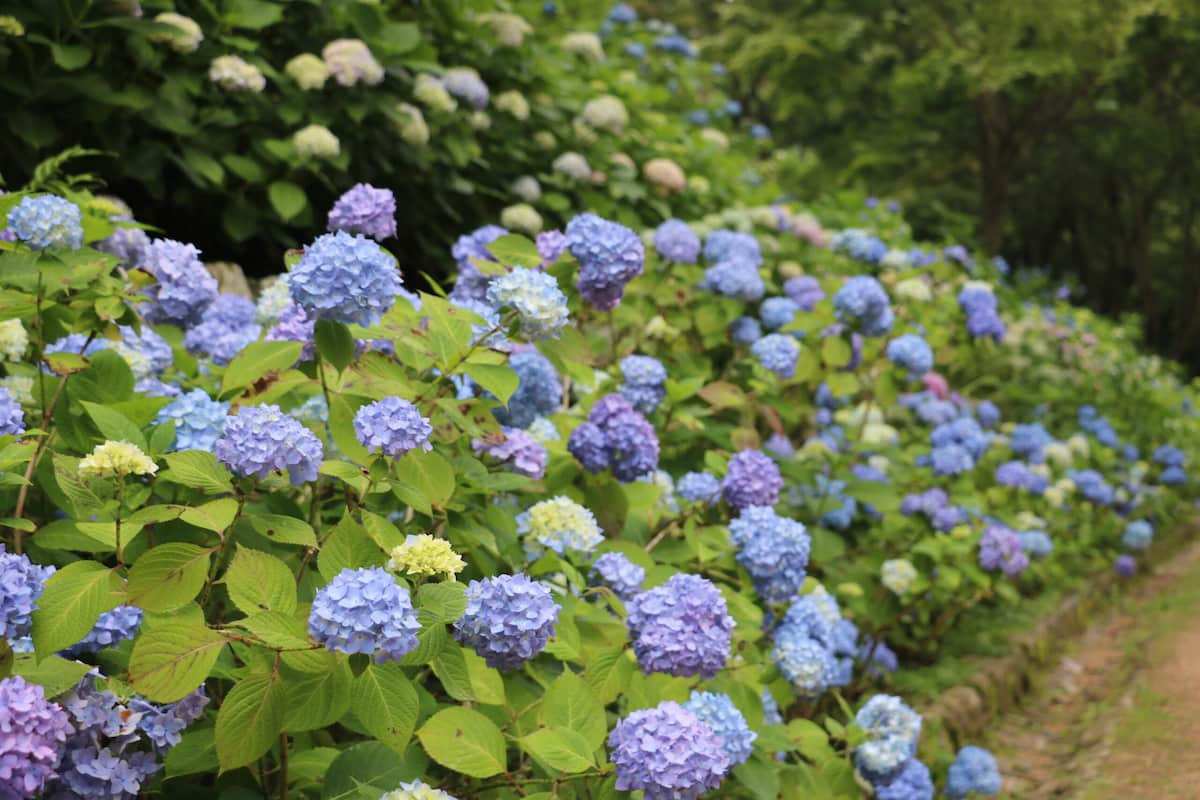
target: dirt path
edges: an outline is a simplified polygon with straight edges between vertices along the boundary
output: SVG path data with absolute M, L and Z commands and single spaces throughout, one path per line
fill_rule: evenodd
M 1049 675 L 1044 686 L 1017 711 L 1002 719 L 990 738 L 1005 780 L 1004 797 L 1020 800 L 1067 798 L 1074 800 L 1200 800 L 1200 544 L 1194 544 L 1135 586 L 1110 615 L 1099 620 Z

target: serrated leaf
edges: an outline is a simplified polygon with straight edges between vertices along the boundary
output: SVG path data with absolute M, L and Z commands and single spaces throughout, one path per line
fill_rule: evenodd
M 250 675 L 237 682 L 223 700 L 216 719 L 216 747 L 221 773 L 255 761 L 276 743 L 283 727 L 285 692 L 278 673 L 263 675 Z
M 495 365 L 466 363 L 463 368 L 467 375 L 498 399 L 500 403 L 506 405 L 519 384 L 519 377 L 515 371 L 505 365 Z
M 286 705 L 283 726 L 285 731 L 292 733 L 322 729 L 337 722 L 349 710 L 353 675 L 346 661 L 332 661 L 332 668 L 323 672 L 287 674 L 285 678 Z
M 107 440 L 116 441 L 123 441 L 135 445 L 144 452 L 149 449 L 141 429 L 133 421 L 119 412 L 102 405 L 86 401 L 80 402 L 99 431 Z
M 510 234 L 499 237 L 485 247 L 498 261 L 507 266 L 521 266 L 531 269 L 535 268 L 542 260 L 535 243 L 526 237 L 518 234 Z
M 571 773 L 583 772 L 595 766 L 591 748 L 581 735 L 573 730 L 565 728 L 545 728 L 537 730 L 521 739 L 521 746 L 535 758 L 543 762 L 553 769 Z
M 224 583 L 232 601 L 244 614 L 251 615 L 264 611 L 276 611 L 288 616 L 297 609 L 296 581 L 291 569 L 283 562 L 270 554 L 239 546 L 233 560 L 224 576 Z
M 226 640 L 221 634 L 197 623 L 189 622 L 176 622 L 171 624 L 156 626 L 142 632 L 135 640 L 128 671 L 130 685 L 149 700 L 162 703 L 175 702 L 194 690 L 206 679 Z
M 462 648 L 455 644 L 449 643 L 442 650 L 431 662 L 431 667 L 448 695 L 459 701 L 477 701 L 472 684 Z
M 570 730 L 579 734 L 593 751 L 601 746 L 607 734 L 607 724 L 603 705 L 590 685 L 580 677 L 567 670 L 552 682 L 546 691 L 539 709 L 539 722 L 544 726 Z
M 454 623 L 461 617 L 466 607 L 465 584 L 457 582 L 423 584 L 419 589 L 417 600 L 420 621 L 424 624 L 433 623 Z
M 300 358 L 304 344 L 299 342 L 285 341 L 263 341 L 250 344 L 235 357 L 226 368 L 222 382 L 222 394 L 227 393 L 234 389 L 240 389 L 264 378 L 270 373 L 284 370 L 295 364 Z
M 198 595 L 206 580 L 212 550 L 182 542 L 172 542 L 156 546 L 142 555 L 130 570 L 128 582 L 128 603 L 153 612 L 170 612 L 191 602 Z
M 372 736 L 401 753 L 405 751 L 416 723 L 420 704 L 416 690 L 398 664 L 373 664 L 355 678 L 351 691 L 350 708 L 359 721 Z
M 246 630 L 269 647 L 277 649 L 300 650 L 313 647 L 313 643 L 309 637 L 304 621 L 294 616 L 276 611 L 268 611 L 256 613 L 231 623 L 231 625 Z
M 488 666 L 485 660 L 469 649 L 462 649 L 461 653 L 467 670 L 468 679 L 473 693 L 477 701 L 482 704 L 493 705 L 503 705 L 506 701 L 506 695 L 503 678 L 499 670 Z
M 237 501 L 230 498 L 220 498 L 196 507 L 188 508 L 179 515 L 181 520 L 195 526 L 218 533 L 222 533 L 230 527 L 237 515 L 239 509 Z
M 54 697 L 76 685 L 80 679 L 92 669 L 91 665 L 53 655 L 39 659 L 33 653 L 15 654 L 12 669 L 13 674 L 22 676 L 28 681 L 44 687 L 46 697 Z
M 256 514 L 245 518 L 257 532 L 274 542 L 282 544 L 297 545 L 307 547 L 317 547 L 315 532 L 306 521 L 290 516 L 271 514 Z
M 365 531 L 351 516 L 344 516 L 322 545 L 317 561 L 318 570 L 325 581 L 330 581 L 345 568 L 355 569 L 361 567 L 382 566 L 386 560 L 382 552 Z
M 478 712 L 464 707 L 450 707 L 442 710 L 429 719 L 418 733 L 418 737 L 427 753 L 437 762 L 447 768 L 477 778 L 486 778 L 503 772 L 506 766 L 505 740 L 501 732 L 492 721 Z
M 208 494 L 231 493 L 233 488 L 230 474 L 226 468 L 218 462 L 213 454 L 205 451 L 189 450 L 164 455 L 169 471 L 159 476 L 180 485 L 201 490 Z
M 398 663 L 403 666 L 417 666 L 426 664 L 438 656 L 449 642 L 449 635 L 444 625 L 426 625 L 418 634 L 418 647 L 403 657 Z
M 91 631 L 100 614 L 119 606 L 124 598 L 124 586 L 119 574 L 100 563 L 92 561 L 76 561 L 55 572 L 46 583 L 32 614 L 32 636 L 37 657 L 43 659 L 82 640 Z

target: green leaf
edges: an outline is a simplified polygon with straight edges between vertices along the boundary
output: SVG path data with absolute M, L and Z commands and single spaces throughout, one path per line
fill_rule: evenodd
M 417 666 L 425 664 L 431 661 L 439 655 L 449 642 L 449 636 L 444 625 L 435 624 L 424 627 L 418 634 L 418 647 L 402 658 L 398 663 L 403 666 Z
M 130 570 L 128 582 L 128 603 L 152 612 L 169 612 L 190 603 L 199 593 L 205 582 L 212 550 L 181 542 L 173 542 L 156 546 L 142 555 Z
M 592 750 L 582 736 L 573 730 L 565 728 L 542 728 L 520 739 L 521 746 L 535 758 L 543 762 L 553 769 L 570 773 L 583 772 L 595 766 Z
M 501 732 L 492 721 L 478 712 L 464 707 L 450 707 L 442 710 L 429 719 L 418 733 L 418 737 L 426 752 L 437 762 L 448 769 L 478 778 L 486 778 L 503 772 L 506 766 L 505 740 Z
M 102 481 L 89 479 L 80 475 L 78 467 L 80 459 L 53 453 L 53 462 L 55 482 L 67 499 L 82 516 L 99 511 L 104 507 L 106 500 L 97 492 Z
M 350 708 L 366 730 L 377 739 L 400 753 L 404 752 L 410 740 L 418 717 L 419 703 L 417 692 L 398 664 L 373 664 L 355 678 L 351 691 Z
M 212 453 L 198 450 L 191 450 L 166 454 L 164 458 L 169 470 L 159 476 L 183 486 L 198 489 L 208 494 L 231 493 L 233 488 L 230 473 L 216 459 Z
M 100 432 L 107 440 L 128 442 L 135 445 L 145 452 L 148 448 L 144 435 L 138 426 L 126 416 L 105 406 L 82 400 L 81 404 Z
M 175 702 L 197 688 L 207 677 L 226 641 L 221 634 L 197 623 L 189 622 L 174 622 L 153 627 L 140 633 L 135 641 L 128 670 L 130 685 L 141 694 L 152 701 L 163 703 Z
M 169 778 L 213 771 L 218 768 L 214 728 L 210 727 L 188 728 L 183 734 L 182 740 L 170 749 L 164 761 L 165 776 Z
M 461 617 L 466 607 L 465 584 L 457 582 L 423 584 L 418 591 L 417 604 L 420 620 L 423 624 L 436 623 L 454 623 Z
M 591 750 L 595 750 L 602 745 L 607 734 L 607 723 L 603 705 L 592 688 L 582 678 L 567 670 L 551 683 L 544 695 L 539 710 L 539 721 L 543 726 L 570 730 L 580 734 Z
M 519 384 L 519 377 L 515 371 L 505 365 L 497 365 L 466 363 L 463 370 L 483 388 L 495 396 L 501 404 L 507 404 L 512 395 L 516 390 Z
M 238 502 L 231 498 L 222 498 L 209 502 L 197 507 L 189 508 L 181 513 L 180 519 L 189 524 L 218 533 L 222 533 L 228 529 L 235 519 L 239 510 Z
M 333 668 L 324 672 L 287 674 L 285 678 L 286 703 L 283 727 L 286 732 L 293 733 L 321 729 L 333 724 L 343 717 L 350 706 L 353 675 L 345 660 L 333 662 Z
M 225 22 L 231 27 L 258 30 L 274 25 L 283 19 L 284 7 L 278 4 L 264 0 L 234 0 L 225 4 L 228 9 L 224 17 Z
M 286 615 L 295 611 L 297 605 L 296 590 L 296 580 L 290 568 L 282 561 L 269 554 L 239 546 L 237 552 L 223 578 L 231 600 L 243 612 L 250 615 L 265 611 L 277 611 Z
M 226 367 L 222 383 L 222 395 L 234 389 L 241 389 L 267 377 L 269 373 L 282 371 L 291 367 L 299 360 L 304 346 L 303 343 L 288 341 L 263 341 L 250 344 Z
M 50 44 L 53 61 L 65 71 L 74 71 L 82 68 L 90 62 L 92 57 L 91 49 L 83 45 L 56 44 Z
M 67 376 L 84 370 L 90 363 L 88 359 L 78 354 L 67 352 L 44 354 L 43 360 L 54 374 L 61 376 Z
M 164 504 L 144 507 L 124 518 L 125 522 L 144 525 L 164 522 L 178 518 L 188 507 L 182 505 Z
M 834 335 L 830 335 L 823 340 L 821 346 L 821 354 L 822 360 L 827 366 L 837 368 L 843 367 L 850 363 L 853 356 L 852 346 L 844 338 Z
M 312 528 L 306 521 L 290 516 L 271 514 L 257 514 L 245 518 L 255 531 L 273 541 L 281 544 L 296 545 L 307 547 L 317 547 L 316 537 Z
M 345 568 L 355 569 L 361 567 L 382 566 L 386 560 L 383 554 L 361 526 L 351 516 L 344 516 L 322 546 L 317 561 L 318 570 L 325 581 L 330 581 Z
M 452 467 L 446 459 L 437 453 L 412 450 L 397 462 L 397 474 L 403 476 L 406 483 L 421 493 L 433 508 L 442 508 L 455 491 L 455 475 Z
M 120 605 L 123 598 L 123 587 L 121 578 L 115 571 L 96 561 L 76 561 L 55 572 L 46 583 L 32 615 L 32 635 L 35 651 L 39 658 L 44 658 L 79 642 L 91 631 L 99 615 Z
M 473 337 L 472 327 L 470 322 L 443 298 L 422 292 L 422 311 L 430 318 L 427 333 L 432 355 L 443 372 L 448 371 L 469 345 Z
M 216 722 L 216 747 L 221 773 L 253 762 L 269 750 L 277 741 L 283 727 L 285 691 L 278 673 L 249 675 L 237 682 L 225 697 L 218 712 Z
M 462 648 L 454 644 L 447 644 L 437 656 L 431 661 L 431 666 L 446 692 L 456 700 L 472 702 L 477 700 L 471 680 Z
M 46 697 L 53 697 L 75 686 L 84 675 L 91 671 L 93 666 L 53 655 L 39 659 L 33 653 L 15 654 L 12 673 L 24 677 L 27 681 L 43 686 Z
M 231 625 L 244 629 L 268 646 L 275 649 L 300 650 L 314 646 L 308 635 L 304 620 L 281 612 L 268 610 L 256 613 L 231 623 Z
M 399 783 L 414 780 L 424 773 L 427 762 L 417 748 L 412 748 L 402 757 L 392 749 L 379 742 L 367 741 L 352 745 L 340 753 L 330 766 L 324 777 L 321 800 L 355 800 L 364 796 L 359 790 L 373 791 L 369 796 L 376 798 L 384 792 L 394 790 Z
M 498 670 L 487 665 L 486 661 L 471 650 L 463 649 L 461 651 L 467 671 L 468 678 L 473 694 L 479 703 L 490 705 L 503 705 L 506 701 L 506 694 L 502 675 Z
M 316 321 L 314 337 L 317 352 L 340 372 L 354 360 L 355 354 L 355 345 L 354 338 L 347 325 L 341 322 L 321 319 Z
M 485 247 L 498 261 L 507 266 L 521 266 L 531 269 L 535 268 L 541 261 L 541 257 L 534 242 L 524 236 L 517 234 L 508 234 L 497 239 Z
M 857 378 L 853 373 L 845 372 L 835 372 L 828 375 L 826 379 L 833 397 L 846 397 L 855 393 L 859 389 L 860 385 Z

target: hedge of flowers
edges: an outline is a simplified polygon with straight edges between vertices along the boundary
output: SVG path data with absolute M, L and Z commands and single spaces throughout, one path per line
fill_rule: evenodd
M 1015 272 L 953 243 L 915 242 L 898 207 L 847 194 L 814 204 L 756 205 L 757 180 L 721 187 L 727 208 L 707 215 L 653 204 L 619 215 L 561 195 L 562 230 L 536 230 L 511 211 L 442 245 L 450 281 L 429 287 L 387 243 L 406 224 L 403 199 L 383 184 L 350 183 L 281 274 L 253 298 L 221 292 L 193 246 L 140 226 L 129 209 L 47 164 L 33 185 L 0 197 L 0 478 L 5 510 L 0 586 L 0 795 L 16 797 L 222 794 L 314 798 L 676 798 L 877 797 L 893 800 L 997 794 L 1002 779 L 990 753 L 968 742 L 956 755 L 921 746 L 922 715 L 892 689 L 895 670 L 936 663 L 943 640 L 967 612 L 996 614 L 1102 569 L 1132 575 L 1138 554 L 1190 512 L 1188 464 L 1198 450 L 1193 391 L 1172 365 L 1139 352 L 1133 329 L 1077 309 L 1035 272 Z M 688 41 L 618 5 L 604 26 L 624 29 L 626 57 L 640 62 L 651 46 L 704 72 Z M 342 42 L 321 61 L 340 84 L 378 75 L 357 44 Z M 488 96 L 477 74 L 462 72 L 424 80 L 423 93 L 447 92 L 476 107 Z M 214 82 L 257 85 L 243 64 L 221 61 Z M 620 127 L 623 116 L 607 101 L 593 111 L 595 128 Z M 763 131 L 730 142 L 748 170 Z M 594 58 L 595 35 L 577 33 L 572 51 Z M 288 69 L 315 81 L 315 59 Z

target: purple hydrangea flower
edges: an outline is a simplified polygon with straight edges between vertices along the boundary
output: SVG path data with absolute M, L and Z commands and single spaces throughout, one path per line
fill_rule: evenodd
M 689 501 L 708 503 L 716 499 L 720 492 L 720 481 L 714 476 L 706 472 L 688 472 L 677 481 L 675 488 L 678 495 Z
M 658 469 L 659 445 L 654 428 L 621 394 L 609 394 L 598 401 L 589 413 L 588 420 L 577 427 L 568 440 L 568 449 L 588 471 L 598 472 L 609 467 L 617 479 L 626 484 Z
M 0 435 L 10 435 L 19 436 L 25 433 L 26 429 L 24 419 L 24 413 L 20 404 L 12 397 L 7 388 L 0 387 Z
M 143 615 L 142 609 L 134 606 L 122 605 L 101 614 L 92 629 L 81 641 L 61 652 L 65 658 L 74 659 L 83 654 L 92 653 L 115 646 L 125 640 L 132 639 L 137 633 L 141 626 Z
M 165 705 L 157 705 L 136 697 L 130 701 L 130 707 L 141 715 L 138 725 L 139 730 L 148 738 L 155 750 L 162 752 L 176 745 L 181 741 L 183 730 L 191 723 L 201 718 L 209 700 L 202 685 L 177 702 Z
M 175 424 L 175 439 L 172 450 L 202 450 L 211 452 L 224 430 L 230 404 L 214 400 L 203 389 L 194 389 L 174 400 L 160 410 L 155 420 L 156 426 L 172 420 Z
M 134 389 L 135 393 L 151 397 L 175 398 L 181 396 L 182 390 L 177 386 L 171 384 L 167 384 L 156 378 L 143 378 L 135 383 Z
M 560 609 L 546 588 L 522 573 L 471 581 L 466 591 L 467 605 L 464 614 L 454 625 L 454 635 L 459 642 L 470 646 L 492 667 L 506 671 L 516 669 L 542 651 L 553 633 Z
M 488 245 L 509 233 L 506 229 L 495 225 L 487 225 L 459 237 L 451 249 L 451 253 L 456 262 L 459 274 L 451 295 L 452 299 L 472 299 L 480 301 L 486 301 L 486 291 L 490 278 L 481 273 L 470 259 L 475 259 L 494 263 L 496 259 L 487 249 Z
M 337 231 L 319 237 L 305 249 L 304 254 L 288 275 L 288 287 L 293 300 L 312 317 L 366 326 L 374 324 L 392 305 L 402 283 L 393 258 L 373 241 L 365 237 Z
M 427 452 L 433 449 L 429 440 L 432 430 L 431 424 L 412 403 L 397 397 L 386 397 L 360 408 L 356 414 L 353 422 L 356 438 L 370 453 L 380 452 L 391 458 L 399 458 L 411 450 L 419 449 Z
M 472 448 L 477 455 L 484 454 L 509 467 L 511 471 L 538 480 L 543 477 L 548 461 L 548 454 L 545 446 L 526 431 L 502 426 L 503 438 L 498 439 L 476 440 L 472 442 Z
M 19 675 L 0 680 L 0 796 L 14 800 L 41 796 L 47 785 L 56 776 L 55 769 L 59 762 L 66 739 L 73 731 L 67 715 L 60 706 L 47 700 L 41 686 L 27 682 Z
M 755 341 L 751 347 L 751 352 L 764 367 L 785 380 L 793 377 L 800 352 L 800 346 L 793 337 L 785 334 L 771 333 Z
M 566 247 L 567 242 L 565 233 L 557 230 L 550 230 L 539 233 L 535 239 L 535 244 L 541 260 L 539 267 L 545 269 L 557 262 Z
M 45 583 L 55 571 L 54 567 L 33 564 L 26 555 L 17 555 L 6 552 L 4 545 L 0 542 L 0 637 L 6 638 L 11 642 L 30 635 L 31 614 L 37 607 L 37 601 L 43 590 Z
M 328 215 L 328 231 L 344 231 L 351 234 L 361 234 L 379 241 L 394 237 L 396 233 L 396 201 L 393 192 L 388 189 L 379 189 L 365 183 L 358 183 L 342 195 L 335 203 Z
M 143 310 L 144 317 L 150 322 L 175 324 L 185 327 L 198 322 L 203 312 L 218 297 L 218 283 L 205 268 L 199 259 L 200 252 L 194 246 L 167 239 L 151 241 L 137 267 L 152 275 L 157 281 L 144 291 L 151 302 Z
M 738 517 L 729 523 L 731 540 L 738 551 L 736 559 L 751 575 L 757 592 L 768 602 L 776 603 L 786 602 L 797 594 L 805 579 L 811 540 L 803 524 L 795 520 L 780 516 L 769 506 L 751 506 L 741 510 Z
M 654 235 L 654 244 L 655 248 L 662 258 L 673 263 L 694 264 L 698 259 L 701 247 L 700 239 L 688 224 L 678 219 L 669 219 L 657 228 Z
M 1128 578 L 1133 576 L 1136 572 L 1137 563 L 1135 557 L 1128 555 L 1119 555 L 1115 561 L 1115 569 L 1118 575 L 1122 578 Z
M 316 436 L 298 421 L 281 411 L 277 405 L 263 404 L 242 408 L 237 415 L 228 417 L 223 435 L 214 445 L 215 456 L 236 474 L 245 477 L 264 478 L 273 471 L 287 470 L 293 487 L 316 479 L 323 457 L 323 448 Z
M 609 737 L 610 757 L 616 767 L 617 777 L 616 788 L 621 791 L 644 791 L 645 800 L 695 800 L 706 792 L 719 786 L 730 766 L 723 740 L 693 713 L 673 701 L 662 701 L 657 707 L 632 712 L 615 726 Z
M 579 263 L 580 267 L 576 285 L 583 299 L 598 310 L 610 310 L 619 304 L 626 284 L 643 271 L 644 247 L 638 235 L 625 226 L 601 218 L 594 214 L 586 213 L 574 217 L 566 226 L 566 246 Z
M 282 312 L 278 322 L 268 331 L 265 337 L 265 341 L 291 341 L 300 342 L 304 344 L 301 354 L 301 360 L 312 360 L 315 356 L 315 319 L 309 317 L 303 308 L 292 302 Z
M 19 240 L 35 250 L 62 249 L 79 249 L 83 243 L 82 214 L 77 205 L 63 198 L 52 195 L 40 195 L 32 197 L 24 197 L 7 214 L 8 230 Z
M 894 321 L 894 317 L 888 296 L 882 285 L 874 277 L 861 275 L 850 278 L 837 293 L 834 298 L 835 311 L 839 319 L 848 324 L 856 323 L 864 336 L 882 336 L 890 331 Z
M 812 310 L 825 296 L 824 292 L 816 278 L 806 275 L 789 278 L 783 283 L 783 290 L 786 296 L 795 302 L 799 309 L 807 312 Z
M 710 692 L 692 691 L 689 700 L 683 704 L 683 708 L 693 713 L 703 723 L 709 726 L 722 741 L 731 766 L 735 766 L 746 761 L 751 754 L 757 734 L 750 730 L 744 717 L 727 694 Z
M 664 398 L 666 393 L 665 384 L 667 377 L 667 371 L 660 361 L 650 356 L 632 355 L 624 358 L 620 363 L 620 368 L 624 382 L 621 387 L 621 393 L 635 409 L 644 414 L 652 414 Z
M 795 447 L 789 438 L 784 434 L 780 432 L 774 432 L 767 440 L 763 446 L 765 450 L 782 459 L 789 459 L 795 456 L 796 451 Z
M 765 292 L 765 286 L 757 266 L 747 258 L 735 257 L 717 263 L 707 268 L 700 287 L 728 297 L 746 302 L 754 302 L 760 300 Z
M 637 593 L 641 592 L 645 576 L 645 570 L 631 561 L 621 552 L 609 552 L 601 555 L 592 566 L 593 578 L 595 582 L 610 589 L 625 602 L 629 602 Z
M 262 332 L 262 327 L 256 323 L 232 326 L 216 319 L 210 319 L 206 313 L 203 320 L 197 325 L 188 330 L 184 338 L 185 349 L 196 355 L 208 355 L 216 365 L 226 365 L 250 344 L 258 340 Z
M 308 630 L 312 639 L 334 652 L 371 654 L 378 663 L 399 660 L 418 646 L 417 633 L 420 628 L 408 591 L 399 585 L 391 574 L 379 567 L 353 569 L 345 568 L 316 593 L 308 621 Z
M 696 575 L 674 574 L 667 583 L 636 595 L 628 604 L 627 625 L 638 662 L 645 673 L 662 672 L 681 677 L 699 675 L 706 679 L 714 677 L 724 666 L 729 656 L 734 623 L 727 610 L 726 602 L 714 584 Z
M 984 400 L 979 402 L 976 407 L 976 415 L 981 425 L 985 428 L 992 428 L 999 423 L 1001 416 L 999 409 L 994 403 L 988 400 Z
M 1011 529 L 998 525 L 989 525 L 984 531 L 981 538 L 978 558 L 980 566 L 988 571 L 1002 570 L 1006 575 L 1013 577 L 1022 573 L 1029 565 L 1028 555 L 1023 551 L 1019 535 Z
M 733 508 L 739 510 L 752 506 L 773 506 L 779 500 L 779 492 L 783 486 L 783 481 L 778 465 L 761 451 L 755 450 L 745 450 L 735 455 L 729 462 L 727 473 L 721 485 L 722 496 Z
M 953 764 L 949 768 L 945 790 L 948 798 L 958 800 L 972 794 L 984 796 L 995 796 L 1001 791 L 1002 781 L 996 759 L 990 752 L 980 747 L 968 745 L 960 749 Z
M 477 111 L 482 111 L 487 107 L 489 100 L 489 89 L 476 70 L 468 67 L 457 67 L 446 70 L 442 78 L 442 82 L 449 93 L 463 100 Z
M 896 365 L 914 375 L 923 375 L 932 370 L 934 362 L 934 354 L 929 345 L 919 336 L 912 334 L 905 334 L 889 342 L 886 349 L 887 357 Z
M 559 375 L 550 361 L 535 350 L 528 350 L 512 354 L 508 365 L 517 373 L 519 380 L 518 388 L 510 398 L 507 406 L 494 409 L 492 414 L 504 425 L 524 429 L 529 427 L 536 418 L 550 415 L 558 408 L 562 400 L 562 387 Z

